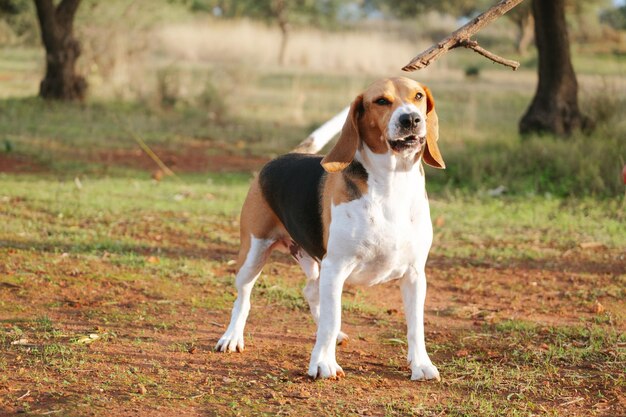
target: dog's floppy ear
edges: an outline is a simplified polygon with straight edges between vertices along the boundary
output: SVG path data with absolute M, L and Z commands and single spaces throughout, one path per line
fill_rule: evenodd
M 358 118 L 362 115 L 364 110 L 363 105 L 363 98 L 360 94 L 352 103 L 340 136 L 336 144 L 326 156 L 322 159 L 321 164 L 327 172 L 338 172 L 343 170 L 351 163 L 353 159 L 359 144 L 359 139 Z
M 423 157 L 425 163 L 436 168 L 445 169 L 445 164 L 437 144 L 439 136 L 438 117 L 435 108 L 435 103 L 432 94 L 428 88 L 424 87 L 426 93 L 427 103 L 427 119 L 426 124 L 427 128 L 426 141 L 426 146 Z

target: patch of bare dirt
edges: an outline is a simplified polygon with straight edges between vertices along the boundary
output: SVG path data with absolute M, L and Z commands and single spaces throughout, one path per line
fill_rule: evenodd
M 29 252 L 28 245 L 1 252 L 7 261 L 0 266 L 0 330 L 5 335 L 0 363 L 8 378 L 0 379 L 0 414 L 96 416 L 163 416 L 310 415 L 387 416 L 455 414 L 480 415 L 480 403 L 471 403 L 476 395 L 501 407 L 510 403 L 519 412 L 530 401 L 539 409 L 570 416 L 617 416 L 625 398 L 611 366 L 603 361 L 553 362 L 554 372 L 537 375 L 536 362 L 519 359 L 516 350 L 532 358 L 550 349 L 550 326 L 572 326 L 601 317 L 594 302 L 601 303 L 606 313 L 617 315 L 623 307 L 613 268 L 582 257 L 553 261 L 552 268 L 539 268 L 537 263 L 475 266 L 461 259 L 434 258 L 427 270 L 429 287 L 426 309 L 427 344 L 444 380 L 440 383 L 418 383 L 410 381 L 403 338 L 406 331 L 400 293 L 395 282 L 372 288 L 346 287 L 343 298 L 356 307 L 343 312 L 343 328 L 352 338 L 338 349 L 338 360 L 348 377 L 337 381 L 312 381 L 305 375 L 316 328 L 306 307 L 289 307 L 290 297 L 268 296 L 277 289 L 276 280 L 303 280 L 302 272 L 285 256 L 278 254 L 268 266 L 253 294 L 252 308 L 246 331 L 246 350 L 240 354 L 219 354 L 211 350 L 228 323 L 234 292 L 232 281 L 233 266 L 227 261 L 237 253 L 233 246 L 204 248 L 204 258 L 218 260 L 199 275 L 189 272 L 184 264 L 166 271 L 151 257 L 171 257 L 176 261 L 201 258 L 202 249 L 182 242 L 170 242 L 170 252 L 145 249 L 145 266 L 138 268 L 117 262 L 114 255 L 63 254 L 48 247 Z M 522 320 L 546 328 L 520 347 L 504 333 L 497 333 L 492 326 L 507 320 Z M 77 346 L 78 340 L 92 334 L 99 336 L 93 343 Z M 586 340 L 563 341 L 566 350 Z M 607 357 L 619 362 L 618 351 L 602 353 Z M 471 370 L 456 361 L 468 361 Z M 612 325 L 624 330 L 622 321 Z
M 481 361 L 484 373 L 515 359 L 488 327 L 502 320 L 519 319 L 550 325 L 567 325 L 596 316 L 580 292 L 609 287 L 614 277 L 610 274 L 592 274 L 519 267 L 507 268 L 477 267 L 445 262 L 429 269 L 426 327 L 428 346 L 439 346 L 431 355 L 443 375 L 443 383 L 417 383 L 408 380 L 409 371 L 405 364 L 406 346 L 398 341 L 405 332 L 401 296 L 395 283 L 368 289 L 347 287 L 344 296 L 367 306 L 365 311 L 348 311 L 343 314 L 343 328 L 351 337 L 349 343 L 338 348 L 338 359 L 348 377 L 338 381 L 312 381 L 305 375 L 316 329 L 306 309 L 290 308 L 259 295 L 268 290 L 256 287 L 246 334 L 246 350 L 241 354 L 217 354 L 211 349 L 227 325 L 234 288 L 228 278 L 208 285 L 186 278 L 185 274 L 159 281 L 157 266 L 144 268 L 145 279 L 125 281 L 116 279 L 125 274 L 125 267 L 111 263 L 107 257 L 89 258 L 88 262 L 76 266 L 77 257 L 50 253 L 44 262 L 50 267 L 41 270 L 19 262 L 20 249 L 9 254 L 17 260 L 0 270 L 4 276 L 25 275 L 29 280 L 6 284 L 0 302 L 22 306 L 22 313 L 0 313 L 0 324 L 7 333 L 16 325 L 24 330 L 23 337 L 33 345 L 15 346 L 3 343 L 4 369 L 11 377 L 0 382 L 0 409 L 6 413 L 79 415 L 154 416 L 293 415 L 326 415 L 337 411 L 340 415 L 371 416 L 419 414 L 419 410 L 442 410 L 442 405 L 459 404 L 475 375 L 457 374 L 451 362 L 462 358 Z M 569 382 L 568 374 L 577 370 L 562 368 L 559 374 L 539 378 L 543 387 L 534 386 L 529 394 L 534 402 L 558 411 L 563 415 L 615 415 L 620 406 L 619 387 L 607 383 L 601 371 L 585 370 L 586 380 Z M 278 255 L 266 269 L 267 278 L 302 279 L 301 271 L 286 257 Z M 46 317 L 60 336 L 36 337 L 32 317 Z M 225 261 L 206 273 L 226 278 L 234 268 Z M 98 334 L 100 339 L 81 348 L 75 345 L 75 335 Z M 49 349 L 57 344 L 70 346 L 72 351 L 60 355 Z M 223 259 L 224 254 L 205 249 L 206 258 Z M 612 295 L 599 296 L 600 303 L 611 306 Z M 539 340 L 528 351 L 544 349 Z M 505 397 L 517 391 L 493 393 Z M 221 305 L 218 301 L 223 294 L 229 295 Z M 202 304 L 201 299 L 214 300 L 212 304 Z M 594 396 L 601 391 L 604 399 Z
M 163 163 L 175 172 L 181 173 L 186 172 L 238 172 L 256 170 L 263 166 L 268 160 L 267 158 L 233 152 L 226 152 L 222 149 L 215 147 L 218 145 L 194 143 L 176 150 L 163 147 L 156 147 L 152 149 Z M 102 150 L 88 156 L 88 160 L 110 166 L 119 166 L 152 171 L 158 169 L 157 164 L 140 148 L 126 149 Z
M 31 157 L 25 155 L 14 153 L 0 153 L 0 173 L 34 173 L 46 171 L 46 167 Z
M 221 173 L 226 172 L 248 172 L 260 169 L 269 159 L 265 157 L 256 156 L 243 153 L 218 144 L 194 142 L 181 146 L 176 149 L 165 147 L 154 147 L 152 150 L 165 165 L 176 173 L 213 172 Z M 63 159 L 70 160 L 74 162 L 89 162 L 101 164 L 105 167 L 122 167 L 142 170 L 154 173 L 159 171 L 159 165 L 139 147 L 126 149 L 92 150 L 67 149 L 59 153 Z M 0 172 L 11 173 L 34 173 L 50 171 L 50 168 L 28 156 L 15 153 L 0 153 Z

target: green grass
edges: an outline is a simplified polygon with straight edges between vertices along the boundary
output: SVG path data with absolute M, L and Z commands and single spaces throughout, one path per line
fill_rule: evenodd
M 451 195 L 446 197 L 436 198 L 431 201 L 431 214 L 435 222 L 435 241 L 434 253 L 441 253 L 451 256 L 475 257 L 511 259 L 541 259 L 547 257 L 556 257 L 584 242 L 598 242 L 615 249 L 626 247 L 626 233 L 624 233 L 624 202 L 620 199 L 613 200 L 544 198 L 535 196 L 495 198 L 458 196 Z M 442 227 L 436 227 L 437 219 L 443 222 Z
M 365 73 L 326 74 L 291 68 L 255 68 L 223 62 L 181 63 L 161 64 L 153 56 L 145 80 L 155 78 L 158 86 L 130 101 L 106 100 L 96 95 L 83 104 L 46 103 L 34 97 L 41 71 L 41 53 L 35 48 L 13 47 L 0 49 L 0 74 L 8 73 L 8 81 L 0 81 L 0 91 L 10 91 L 0 102 L 0 152 L 29 156 L 57 175 L 135 175 L 127 167 L 103 162 L 103 153 L 121 149 L 138 149 L 131 133 L 139 135 L 152 147 L 177 151 L 198 144 L 207 145 L 212 151 L 271 156 L 287 152 L 314 129 L 346 105 L 376 77 Z M 509 194 L 535 195 L 618 197 L 625 191 L 620 175 L 626 156 L 626 123 L 621 116 L 626 109 L 621 77 L 624 73 L 624 57 L 575 53 L 575 62 L 581 78 L 580 107 L 598 122 L 596 130 L 589 136 L 578 133 L 567 139 L 548 136 L 520 137 L 516 127 L 532 98 L 536 81 L 532 62 L 514 74 L 492 69 L 482 71 L 480 77 L 471 79 L 424 72 L 424 80 L 434 93 L 440 122 L 440 146 L 448 167 L 445 171 L 429 171 L 429 182 L 433 190 L 463 190 L 473 193 L 504 186 Z M 189 19 L 190 13 L 178 5 L 167 5 L 161 10 L 147 13 L 148 3 L 137 1 L 126 16 L 122 2 L 80 8 L 86 16 L 101 7 L 94 25 L 122 14 L 121 20 L 142 16 L 142 30 L 162 21 L 173 9 L 178 11 L 169 20 Z M 480 59 L 470 52 L 456 53 L 450 64 L 452 73 L 470 60 Z M 23 73 L 29 78 L 14 78 Z
M 27 156 L 58 176 L 95 175 L 115 175 L 125 177 L 135 174 L 128 167 L 104 161 L 115 150 L 124 149 L 130 151 L 138 148 L 131 135 L 138 134 L 150 147 L 177 152 L 198 145 L 206 146 L 201 152 L 224 152 L 270 156 L 287 152 L 315 128 L 351 100 L 372 78 L 363 75 L 349 82 L 342 75 L 327 76 L 286 72 L 271 72 L 246 80 L 235 104 L 223 87 L 218 87 L 210 94 L 225 101 L 226 114 L 218 121 L 208 117 L 212 105 L 188 102 L 166 109 L 151 102 L 91 102 L 84 104 L 47 103 L 37 98 L 7 99 L 0 102 L 0 151 L 7 155 Z M 606 86 L 596 94 L 586 96 L 580 105 L 599 122 L 591 136 L 578 133 L 567 139 L 544 136 L 521 138 L 517 132 L 517 123 L 531 98 L 527 77 L 512 85 L 508 77 L 472 81 L 434 81 L 428 83 L 435 93 L 441 128 L 440 146 L 447 164 L 446 171 L 428 170 L 431 190 L 483 192 L 503 185 L 510 195 L 536 195 L 617 197 L 623 195 L 621 172 L 626 154 L 626 124 L 620 117 L 626 107 L 626 101 L 619 98 L 617 90 Z M 304 96 L 306 105 L 294 105 L 295 96 Z
M 130 265 L 145 266 L 145 260 L 136 256 L 176 242 L 170 239 L 183 239 L 187 247 L 200 248 L 207 241 L 214 244 L 236 246 L 238 241 L 236 220 L 250 180 L 249 174 L 197 175 L 182 176 L 182 181 L 168 180 L 156 183 L 139 175 L 135 178 L 84 178 L 79 188 L 73 180 L 58 180 L 36 175 L 16 175 L 0 174 L 2 206 L 0 236 L 4 246 L 17 246 L 26 250 L 78 253 L 114 253 L 120 256 L 114 261 L 121 266 Z M 558 256 L 584 242 L 599 242 L 614 250 L 626 247 L 623 202 L 619 200 L 567 199 L 531 197 L 510 197 L 502 198 L 457 196 L 441 194 L 432 199 L 432 217 L 435 221 L 435 241 L 434 254 L 491 259 L 539 259 Z

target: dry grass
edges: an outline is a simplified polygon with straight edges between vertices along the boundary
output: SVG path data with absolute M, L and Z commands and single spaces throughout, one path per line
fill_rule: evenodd
M 208 74 L 222 71 L 228 72 L 226 82 L 244 83 L 260 69 L 264 72 L 285 71 L 332 74 L 356 74 L 374 77 L 400 73 L 399 68 L 418 52 L 431 44 L 429 40 L 409 41 L 413 36 L 404 35 L 396 31 L 386 32 L 379 28 L 366 31 L 344 31 L 336 32 L 310 28 L 293 30 L 287 48 L 285 64 L 282 68 L 277 64 L 280 41 L 280 34 L 277 28 L 246 20 L 234 21 L 223 21 L 208 19 L 195 19 L 173 24 L 160 24 L 150 28 L 120 30 L 118 23 L 112 23 L 112 27 L 98 26 L 83 27 L 80 32 L 85 51 L 80 61 L 82 72 L 88 74 L 92 96 L 107 98 L 142 99 L 154 93 L 159 87 L 159 71 L 173 68 L 178 71 L 182 90 L 181 94 L 194 95 L 193 89 L 188 84 L 205 83 Z
M 356 71 L 373 74 L 396 71 L 419 49 L 425 47 L 429 43 L 415 44 L 386 34 L 379 31 L 363 32 L 332 32 L 316 29 L 298 29 L 293 31 L 287 47 L 286 58 L 286 65 L 294 67 L 306 68 L 313 71 L 335 72 Z M 280 42 L 280 34 L 277 27 L 272 27 L 245 20 L 231 22 L 202 20 L 191 23 L 166 26 L 156 31 L 159 42 L 167 56 L 194 62 L 221 61 L 258 66 L 276 66 Z

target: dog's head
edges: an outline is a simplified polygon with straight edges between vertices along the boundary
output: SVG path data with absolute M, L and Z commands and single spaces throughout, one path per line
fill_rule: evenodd
M 360 146 L 366 146 L 373 152 L 379 154 L 390 153 L 416 159 L 421 155 L 426 163 L 437 168 L 446 168 L 437 144 L 438 138 L 438 121 L 433 97 L 428 88 L 421 84 L 408 78 L 399 77 L 380 80 L 374 83 L 353 101 L 347 118 L 338 141 L 334 147 L 322 161 L 323 168 L 329 172 L 339 172 L 349 165 Z

